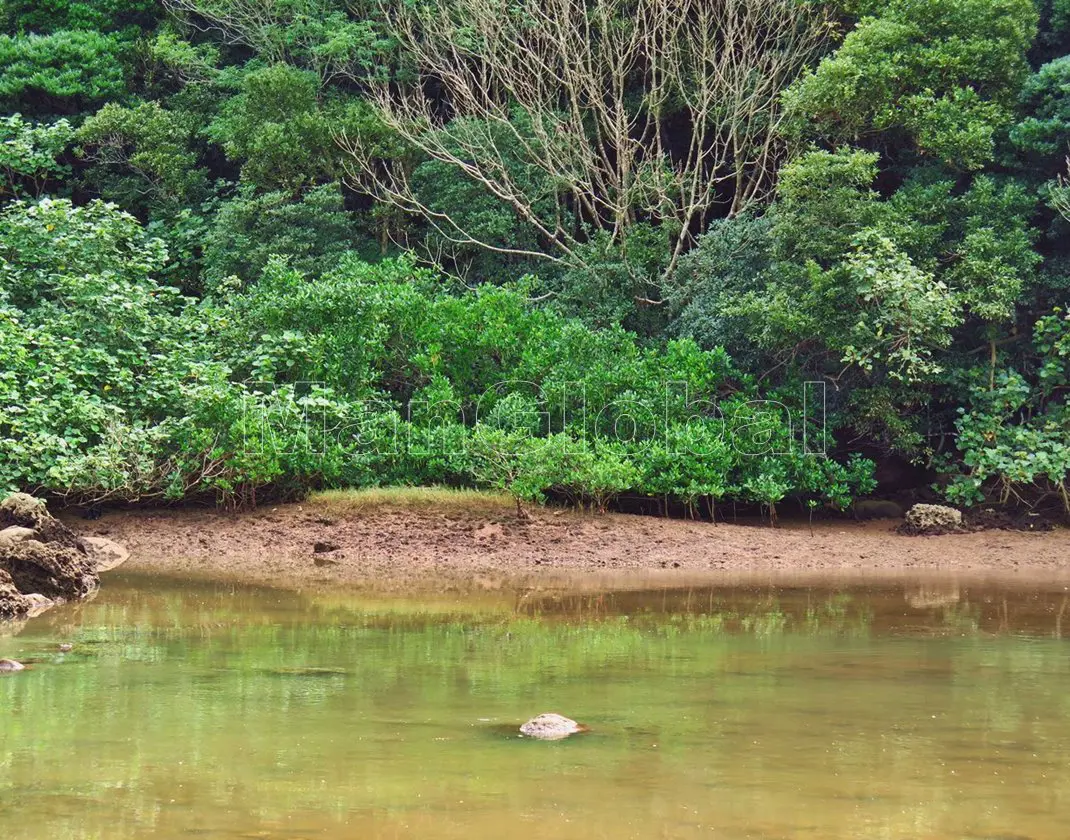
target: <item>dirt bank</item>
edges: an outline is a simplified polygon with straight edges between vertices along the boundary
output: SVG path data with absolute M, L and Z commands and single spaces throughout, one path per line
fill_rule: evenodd
M 712 524 L 613 514 L 600 516 L 550 509 L 536 510 L 524 521 L 496 506 L 357 504 L 349 505 L 315 502 L 240 513 L 211 511 L 165 510 L 109 513 L 97 521 L 69 520 L 84 533 L 105 536 L 126 545 L 132 553 L 127 570 L 240 579 L 289 587 L 346 584 L 395 585 L 405 587 L 516 576 L 550 577 L 573 572 L 599 577 L 611 572 L 641 571 L 682 578 L 701 574 L 729 578 L 765 573 L 801 576 L 843 573 L 889 576 L 923 572 L 1070 580 L 1070 530 L 1038 533 L 994 531 L 935 537 L 906 537 L 894 533 L 895 523 L 815 522 L 813 536 L 806 523 L 782 526 Z

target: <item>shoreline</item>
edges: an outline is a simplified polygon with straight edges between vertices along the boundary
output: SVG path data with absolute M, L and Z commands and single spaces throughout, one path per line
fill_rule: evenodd
M 535 508 L 522 520 L 495 500 L 424 501 L 417 505 L 387 500 L 348 503 L 314 498 L 309 501 L 241 512 L 179 509 L 155 509 L 109 512 L 96 521 L 63 518 L 82 535 L 106 536 L 128 547 L 131 556 L 122 571 L 176 577 L 208 578 L 289 589 L 346 588 L 416 591 L 502 588 L 517 581 L 575 590 L 626 585 L 630 581 L 653 587 L 757 581 L 882 580 L 943 577 L 1070 584 L 1070 528 L 1044 533 L 994 530 L 939 536 L 906 536 L 894 533 L 899 521 L 856 522 L 847 520 L 814 522 L 812 536 L 808 523 L 785 523 L 775 529 L 766 525 L 712 523 L 611 513 L 604 516 L 553 508 Z

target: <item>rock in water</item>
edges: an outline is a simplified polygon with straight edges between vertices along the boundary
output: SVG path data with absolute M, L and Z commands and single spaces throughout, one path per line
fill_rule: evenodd
M 31 593 L 24 596 L 28 604 L 28 608 L 25 617 L 30 618 L 34 617 L 56 606 L 57 602 L 38 593 Z
M 17 617 L 24 617 L 31 609 L 31 601 L 19 591 L 11 576 L 4 568 L 0 566 L 0 621 Z
M 99 583 L 95 570 L 95 563 L 78 549 L 65 547 L 56 543 L 43 543 L 36 540 L 27 540 L 12 547 L 0 555 L 0 568 L 5 568 L 19 591 L 25 594 L 37 594 L 54 601 L 69 601 L 84 598 L 96 591 Z
M 520 727 L 521 734 L 531 738 L 543 740 L 559 740 L 574 734 L 589 731 L 587 727 L 563 716 L 553 713 L 545 713 L 529 720 Z
M 0 569 L 0 619 L 21 619 L 37 613 L 56 603 L 84 598 L 96 591 L 99 583 L 97 572 L 99 553 L 112 556 L 115 552 L 98 550 L 97 546 L 86 546 L 76 534 L 49 514 L 43 501 L 18 492 L 0 502 Z
M 101 537 L 83 537 L 81 541 L 89 558 L 95 563 L 95 571 L 99 573 L 109 571 L 125 563 L 129 558 L 129 552 L 126 548 L 111 540 Z
M 0 659 L 0 673 L 12 673 L 25 670 L 25 666 L 16 661 L 8 659 Z

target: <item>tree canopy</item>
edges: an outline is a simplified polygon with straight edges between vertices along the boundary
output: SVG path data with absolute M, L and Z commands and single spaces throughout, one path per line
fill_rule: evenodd
M 875 464 L 894 460 L 914 465 L 913 498 L 1070 508 L 1070 4 L 1061 0 L 429 0 L 168 0 L 164 3 L 8 0 L 0 13 L 0 475 L 3 486 L 89 500 L 206 497 L 233 503 L 333 486 L 435 483 L 494 486 L 522 499 L 563 498 L 602 509 L 623 492 L 709 516 L 722 498 L 762 506 L 842 507 L 876 487 Z

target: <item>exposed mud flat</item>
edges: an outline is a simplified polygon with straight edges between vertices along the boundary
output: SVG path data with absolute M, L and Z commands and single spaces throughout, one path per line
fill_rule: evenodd
M 67 520 L 86 535 L 106 536 L 130 548 L 129 570 L 228 578 L 285 587 L 345 584 L 420 589 L 446 585 L 494 587 L 495 581 L 519 577 L 594 579 L 638 573 L 671 582 L 693 577 L 735 579 L 766 575 L 826 578 L 840 574 L 883 577 L 930 572 L 1070 581 L 1070 530 L 1043 533 L 993 531 L 929 537 L 911 537 L 895 534 L 896 521 L 814 523 L 813 534 L 805 522 L 781 526 L 716 524 L 615 514 L 601 516 L 555 509 L 539 509 L 523 520 L 503 509 L 414 508 L 385 504 L 346 509 L 315 502 L 245 512 L 154 510 L 109 513 L 97 521 Z

